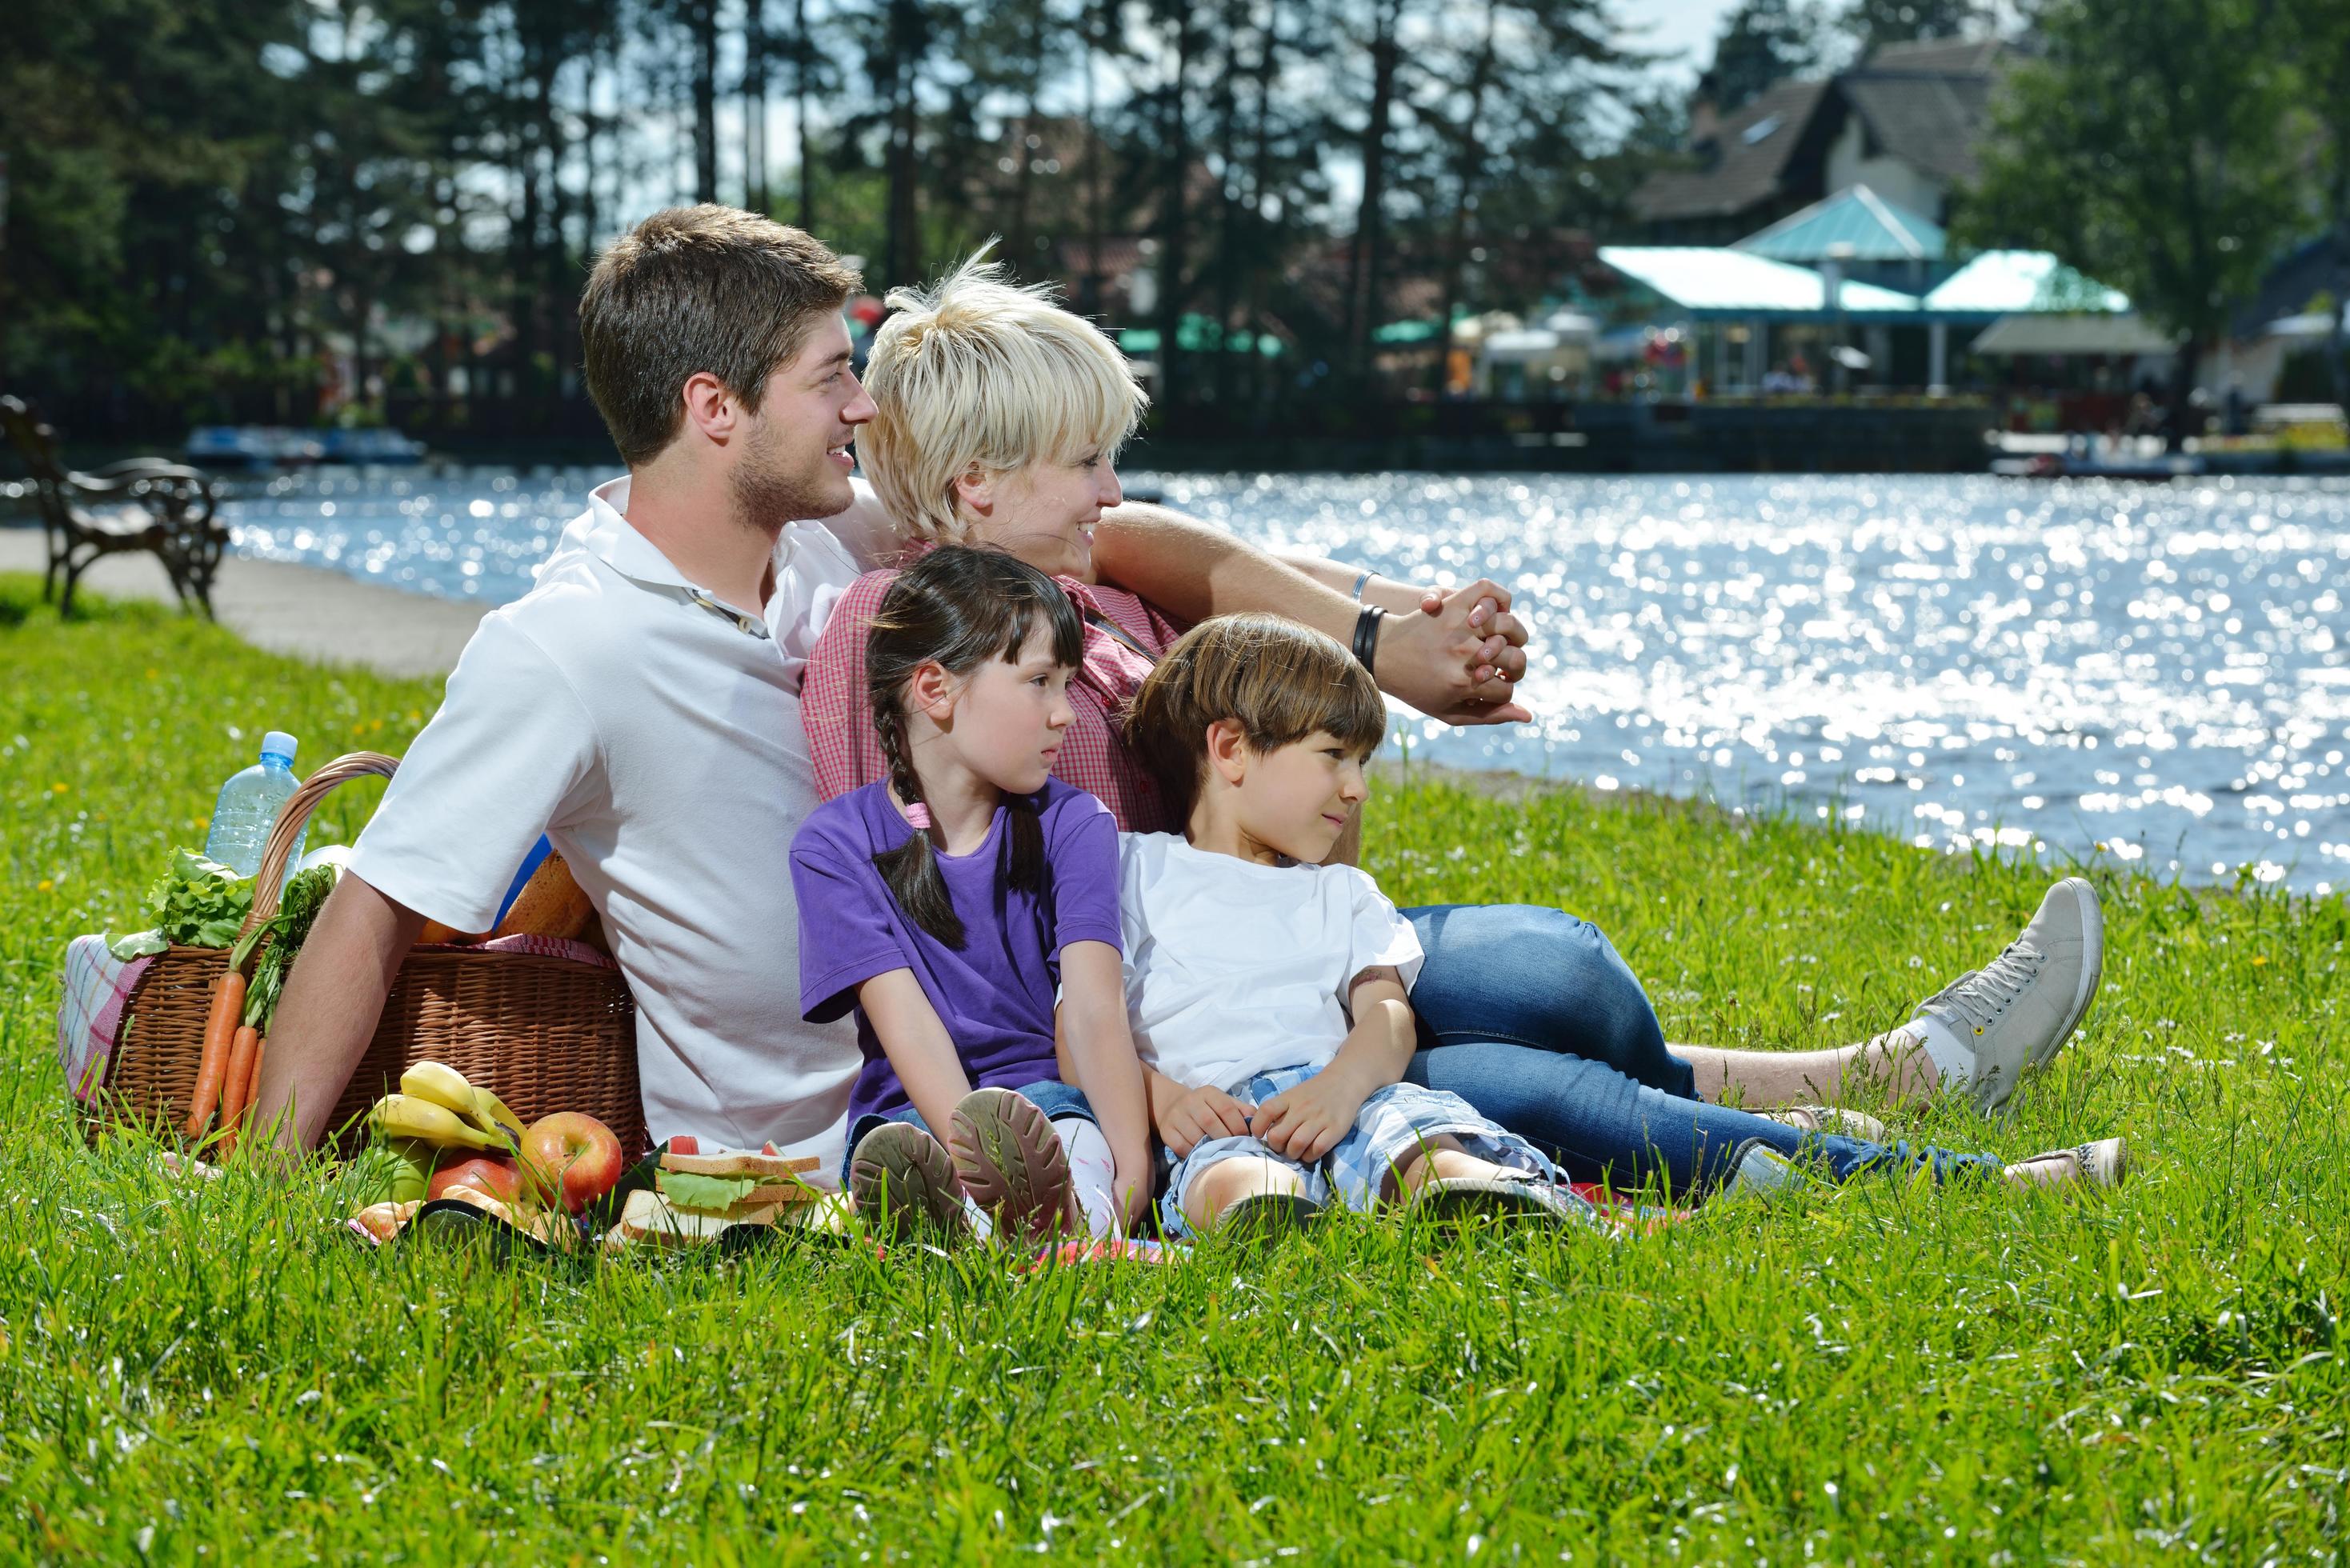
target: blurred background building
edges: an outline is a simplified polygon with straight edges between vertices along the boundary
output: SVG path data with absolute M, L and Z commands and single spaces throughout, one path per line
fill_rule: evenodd
M 1426 431 L 1507 442 L 1565 462 L 1607 428 L 1706 427 L 1705 406 L 1834 407 L 1878 429 L 2159 438 L 2257 436 L 2262 407 L 2339 408 L 2350 275 L 2350 0 L 2148 0 L 2126 9 L 2052 0 L 2028 17 L 1970 0 L 1734 0 L 1702 58 L 1656 49 L 1646 9 L 1614 0 L 1007 0 L 983 6 L 920 0 L 14 0 L 0 83 L 0 388 L 27 397 L 78 443 L 185 441 L 233 457 L 249 433 L 380 427 L 441 451 L 601 450 L 577 371 L 576 296 L 596 251 L 649 210 L 683 201 L 737 202 L 809 227 L 867 273 L 852 329 L 869 332 L 890 286 L 924 280 L 982 244 L 1113 330 L 1153 392 L 1152 443 L 1238 451 L 1276 411 L 1289 436 L 1378 444 Z M 2180 82 L 2163 103 L 2125 90 L 2159 58 Z

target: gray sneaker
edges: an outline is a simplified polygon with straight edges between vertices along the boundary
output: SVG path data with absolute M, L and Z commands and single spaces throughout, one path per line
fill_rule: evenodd
M 1744 1140 L 1734 1148 L 1726 1172 L 1711 1194 L 1712 1200 L 1773 1199 L 1801 1191 L 1813 1184 L 1814 1179 L 1790 1158 L 1759 1137 Z
M 2019 1185 L 2041 1184 L 2052 1186 L 2115 1189 L 2125 1183 L 2131 1166 L 2126 1137 L 2117 1137 L 2037 1155 L 2005 1168 L 2008 1179 Z
M 2053 886 L 2022 935 L 1985 968 L 1966 974 L 1918 1004 L 1912 1017 L 1939 1021 L 1950 1038 L 1927 1037 L 1927 1050 L 1940 1074 L 1942 1087 L 1967 1090 L 1986 1116 L 2005 1104 L 2022 1079 L 2044 1067 L 2077 1027 L 2094 1001 L 2102 974 L 2103 925 L 2100 903 L 2089 881 L 2069 877 Z
M 1802 1105 L 1759 1112 L 1767 1119 L 1789 1126 L 1807 1134 L 1836 1136 L 1877 1144 L 1887 1141 L 1887 1128 L 1881 1120 L 1862 1112 L 1835 1106 Z

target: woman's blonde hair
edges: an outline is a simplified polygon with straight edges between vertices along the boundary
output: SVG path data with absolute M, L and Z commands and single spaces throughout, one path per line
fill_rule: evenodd
M 1250 747 L 1261 755 L 1324 732 L 1367 760 L 1383 742 L 1387 725 L 1385 703 L 1369 672 L 1330 637 L 1289 619 L 1268 614 L 1235 614 L 1204 620 L 1179 639 L 1153 668 L 1133 698 L 1124 725 L 1125 739 L 1156 777 L 1180 824 L 1188 818 L 1207 763 L 1207 731 L 1220 720 L 1237 722 Z
M 1073 462 L 1096 451 L 1109 458 L 1131 434 L 1148 400 L 1121 350 L 1096 326 L 1055 303 L 1051 285 L 1014 286 L 983 248 L 932 287 L 893 289 L 885 302 L 895 312 L 876 333 L 864 379 L 879 411 L 856 438 L 861 466 L 892 518 L 920 538 L 955 543 L 962 535 L 955 506 L 954 482 L 974 466 L 993 473 L 1012 472 L 1032 462 Z

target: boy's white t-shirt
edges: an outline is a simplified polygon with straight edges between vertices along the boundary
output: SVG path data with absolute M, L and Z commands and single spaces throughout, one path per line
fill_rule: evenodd
M 816 1155 L 827 1177 L 838 1166 L 847 1095 L 862 1060 L 849 1023 L 805 1023 L 798 1005 L 797 911 L 788 869 L 791 837 L 818 803 L 799 712 L 800 675 L 833 605 L 893 537 L 866 486 L 842 519 L 787 524 L 775 550 L 774 588 L 760 618 L 718 607 L 626 522 L 627 480 L 601 486 L 543 565 L 532 593 L 486 616 L 448 681 L 442 708 L 412 743 L 352 854 L 348 869 L 396 901 L 462 930 L 486 929 L 521 859 L 544 830 L 595 905 L 638 1004 L 637 1044 L 644 1112 L 653 1138 L 690 1133 L 733 1147 Z
M 1121 919 L 1125 940 L 1124 974 L 1130 1022 L 1142 1061 L 1184 1085 L 1235 1089 L 1255 1074 L 1279 1067 L 1327 1065 L 1351 1029 L 1346 997 L 1353 981 L 1368 968 L 1393 967 L 1408 990 L 1416 981 L 1424 955 L 1411 926 L 1365 872 L 1347 866 L 1267 866 L 1194 848 L 1178 835 L 1121 834 Z

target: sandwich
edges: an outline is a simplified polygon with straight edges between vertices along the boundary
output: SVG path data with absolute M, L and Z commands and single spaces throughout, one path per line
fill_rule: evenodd
M 609 1240 L 619 1243 L 650 1241 L 681 1246 L 707 1242 L 735 1225 L 767 1227 L 783 1222 L 822 1196 L 803 1179 L 820 1164 L 816 1157 L 789 1158 L 768 1152 L 719 1150 L 703 1154 L 690 1139 L 673 1139 L 658 1158 L 653 1188 L 631 1192 Z

